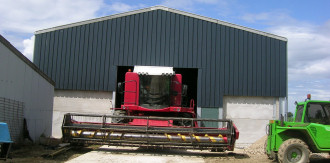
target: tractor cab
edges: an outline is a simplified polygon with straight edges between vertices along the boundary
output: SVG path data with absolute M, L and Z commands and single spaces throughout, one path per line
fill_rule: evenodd
M 303 102 L 297 103 L 295 119 L 294 118 L 294 122 L 313 123 L 328 125 L 330 125 L 330 101 L 329 103 L 323 102 L 325 101 L 310 100 L 310 95 L 308 95 L 308 98 Z

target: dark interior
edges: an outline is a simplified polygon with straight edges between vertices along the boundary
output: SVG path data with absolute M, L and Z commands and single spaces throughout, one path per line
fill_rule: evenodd
M 195 111 L 196 113 L 197 91 L 197 85 L 198 73 L 198 69 L 196 68 L 174 68 L 175 73 L 177 74 L 181 74 L 182 76 L 183 84 L 188 86 L 187 96 L 183 98 L 182 105 L 185 106 L 189 106 L 191 98 L 192 99 L 194 99 L 195 103 Z M 117 83 L 120 82 L 124 82 L 125 80 L 125 74 L 130 68 L 133 72 L 133 66 L 118 66 L 117 69 Z M 116 90 L 116 103 L 115 107 L 118 108 L 120 108 L 123 103 L 123 95 L 118 92 L 118 90 Z
M 182 76 L 183 84 L 188 86 L 188 88 L 187 97 L 183 98 L 183 106 L 189 106 L 189 103 L 191 99 L 194 99 L 195 103 L 195 112 L 196 114 L 197 104 L 196 106 L 197 100 L 197 87 L 198 73 L 198 69 L 196 68 L 174 68 L 175 73 L 177 74 L 181 74 Z
M 133 72 L 133 66 L 118 66 L 117 69 L 117 83 L 122 82 L 123 82 L 125 81 L 125 77 L 126 71 L 127 73 L 130 68 Z M 116 108 L 120 108 L 123 103 L 123 95 L 118 92 L 118 90 L 116 90 L 116 99 L 115 106 Z M 117 86 L 116 88 L 118 89 Z

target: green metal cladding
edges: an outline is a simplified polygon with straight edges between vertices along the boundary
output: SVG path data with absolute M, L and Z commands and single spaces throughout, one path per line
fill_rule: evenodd
M 56 83 L 55 89 L 71 90 L 116 91 L 117 66 L 132 66 L 136 65 L 167 66 L 178 68 L 198 68 L 198 74 L 197 103 L 199 107 L 222 107 L 222 99 L 223 95 L 246 96 L 263 96 L 286 97 L 287 87 L 287 41 L 258 33 L 190 16 L 160 9 L 137 12 L 123 16 L 101 20 L 90 23 L 84 23 L 48 31 L 36 33 L 35 40 L 34 63 Z

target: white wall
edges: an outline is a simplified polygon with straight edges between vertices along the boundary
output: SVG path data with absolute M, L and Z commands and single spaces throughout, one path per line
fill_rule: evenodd
M 12 99 L 17 101 L 24 102 L 24 117 L 26 118 L 30 135 L 32 139 L 38 141 L 40 135 L 50 136 L 51 134 L 53 103 L 54 86 L 51 84 L 44 78 L 10 50 L 1 42 L 0 45 L 0 96 L 8 99 Z
M 61 127 L 64 115 L 64 114 L 69 113 L 78 113 L 85 114 L 83 113 L 94 114 L 111 114 L 110 109 L 114 104 L 114 102 L 112 106 L 112 92 L 85 91 L 79 91 L 59 90 L 55 90 L 54 101 L 53 124 L 52 136 L 58 138 L 62 137 Z
M 224 111 L 227 119 L 232 119 L 234 123 L 238 129 L 240 133 L 240 137 L 236 144 L 237 147 L 245 147 L 250 145 L 262 137 L 266 135 L 265 129 L 267 125 L 271 119 L 278 119 L 279 109 L 279 102 L 278 98 L 272 97 L 253 97 L 231 96 L 224 96 Z

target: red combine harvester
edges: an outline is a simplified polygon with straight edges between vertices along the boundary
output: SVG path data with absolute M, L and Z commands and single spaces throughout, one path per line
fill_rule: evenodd
M 118 83 L 118 92 L 123 94 L 124 99 L 121 108 L 114 108 L 114 115 L 97 115 L 75 114 L 68 113 L 64 117 L 62 128 L 63 140 L 72 143 L 78 143 L 104 144 L 120 146 L 158 146 L 162 147 L 207 150 L 218 151 L 233 150 L 235 143 L 239 136 L 239 132 L 231 120 L 223 119 L 203 119 L 197 118 L 194 109 L 194 100 L 190 99 L 189 106 L 184 106 L 182 101 L 187 95 L 187 86 L 182 84 L 182 78 L 181 74 L 175 74 L 172 67 L 134 66 L 134 72 L 127 72 L 125 76 L 125 82 Z M 213 126 L 221 126 L 219 127 L 207 127 L 211 124 Z

